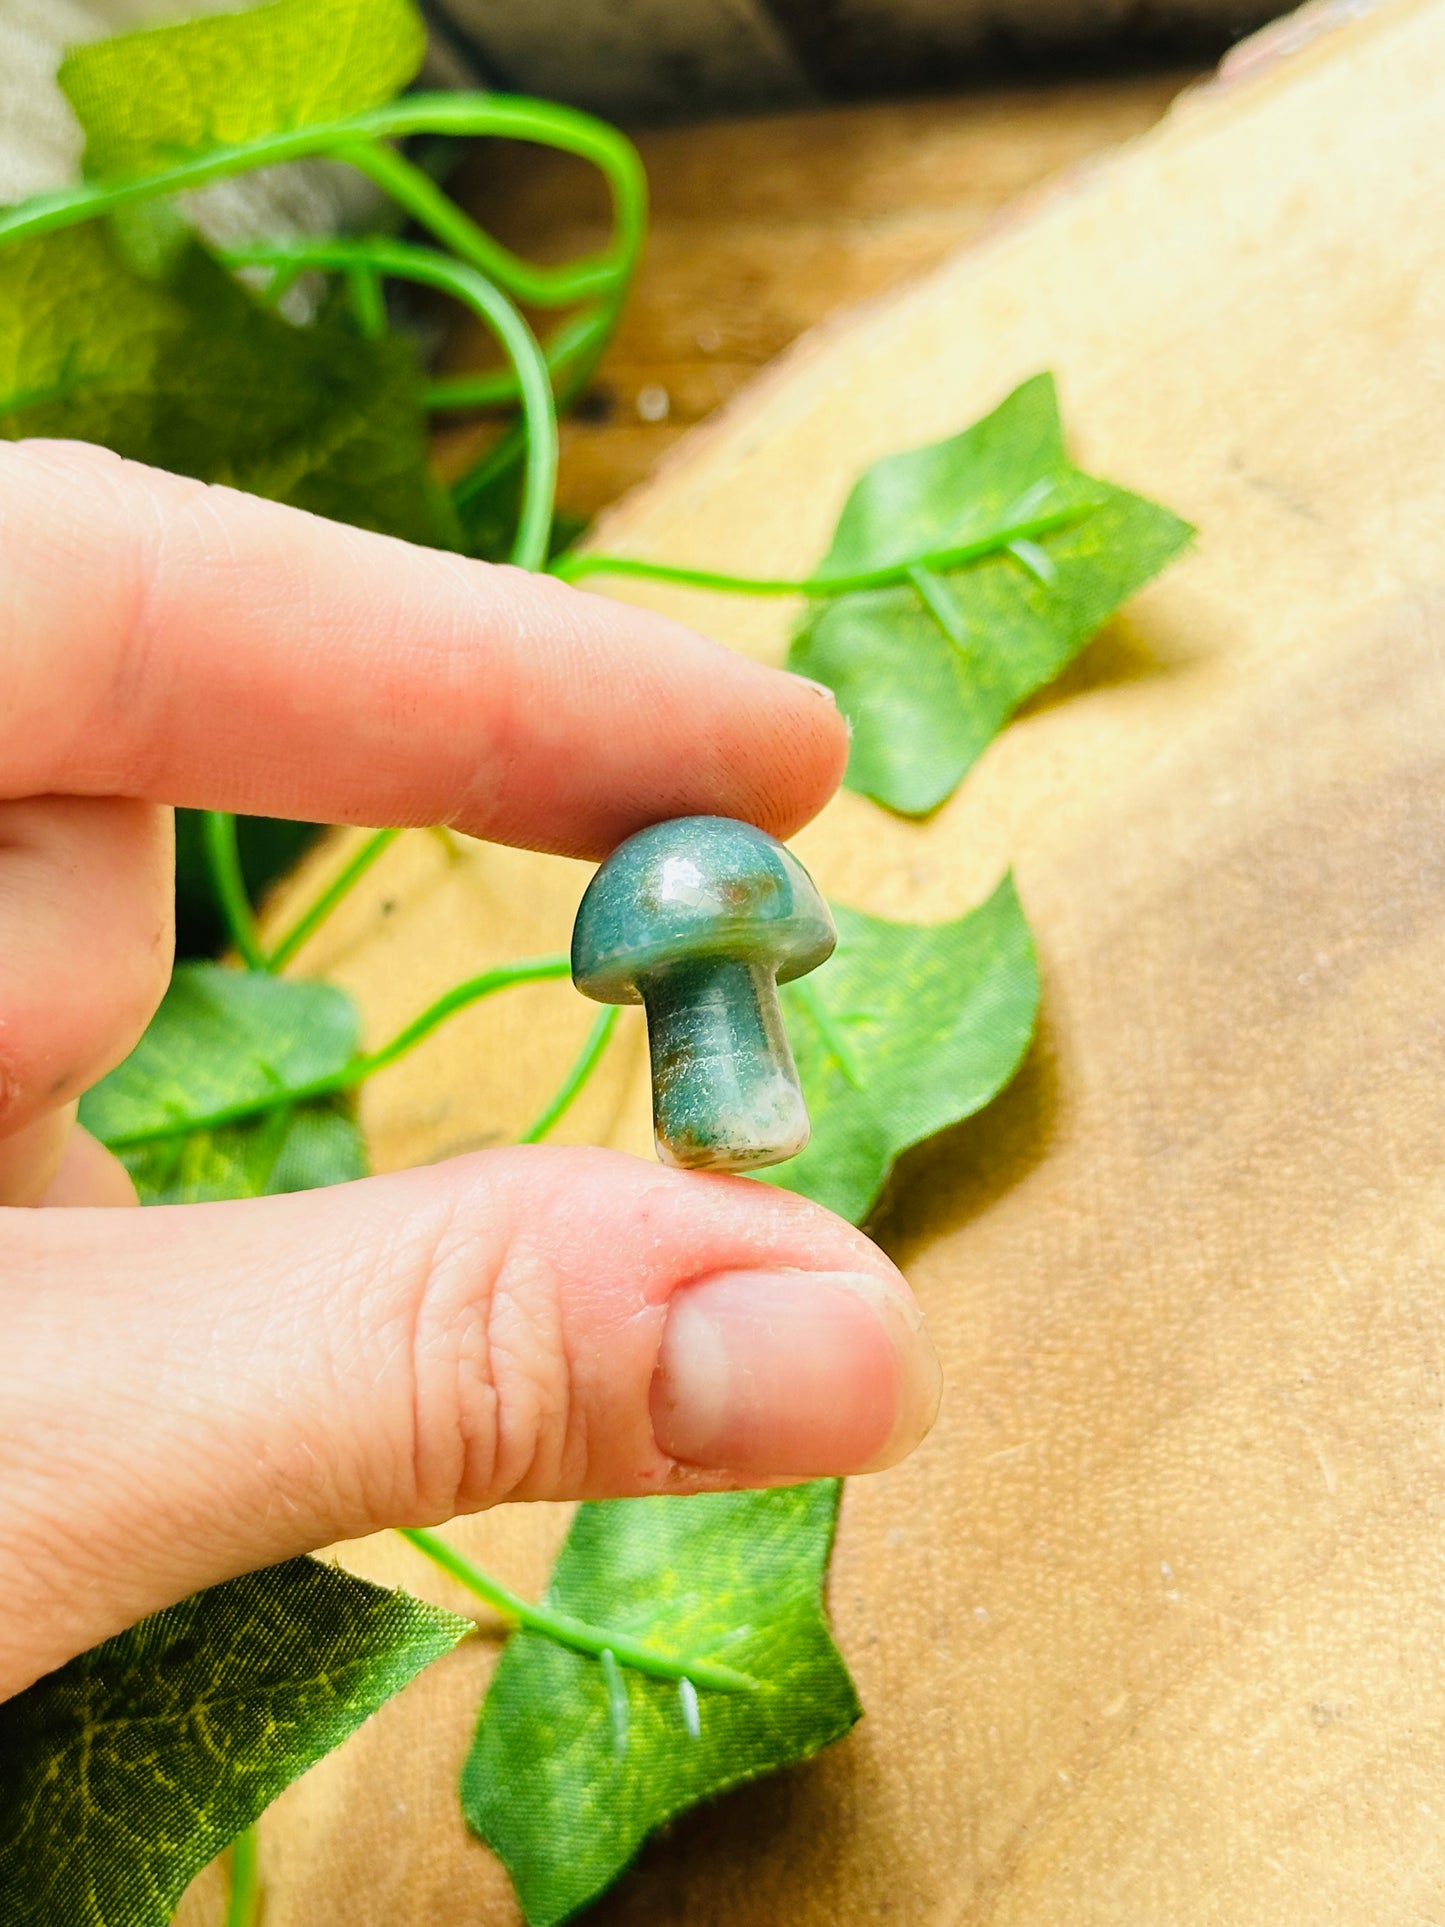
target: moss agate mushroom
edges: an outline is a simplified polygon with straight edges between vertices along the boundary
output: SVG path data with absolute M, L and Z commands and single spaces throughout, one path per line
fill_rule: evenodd
M 644 1004 L 648 1021 L 656 1145 L 663 1163 L 690 1169 L 743 1170 L 781 1162 L 806 1146 L 810 1126 L 776 996 L 776 985 L 809 972 L 831 955 L 837 937 L 827 904 L 798 860 L 776 840 L 746 823 L 718 817 L 692 817 L 656 824 L 625 841 L 594 875 L 579 909 L 572 941 L 572 975 L 579 990 L 602 1003 Z

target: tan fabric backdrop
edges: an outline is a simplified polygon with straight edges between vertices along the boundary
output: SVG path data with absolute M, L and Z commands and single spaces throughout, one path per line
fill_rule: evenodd
M 1185 102 L 1157 134 L 1042 199 L 926 283 L 804 346 L 610 523 L 609 546 L 775 574 L 817 557 L 851 476 L 874 456 L 960 427 L 1039 367 L 1055 369 L 1080 460 L 1189 514 L 1201 540 L 1003 739 L 935 820 L 910 826 L 845 796 L 799 842 L 829 892 L 885 915 L 945 917 L 976 901 L 1010 862 L 1038 935 L 1045 977 L 1043 1034 L 1019 1082 L 995 1108 L 910 1159 L 879 1225 L 924 1300 L 950 1379 L 940 1428 L 913 1462 L 848 1490 L 831 1591 L 837 1629 L 870 1713 L 853 1736 L 817 1763 L 686 1820 L 595 1915 L 619 1927 L 816 1927 L 887 1920 L 925 1927 L 1281 1927 L 1445 1920 L 1445 1212 L 1440 1105 L 1445 956 L 1445 0 L 1398 0 Z M 453 1784 L 495 1647 L 477 1641 L 442 1663 L 279 1802 L 262 1827 L 271 1927 L 501 1927 L 517 1918 L 501 1871 L 461 1827 Z M 378 1037 L 448 981 L 497 957 L 564 943 L 583 873 L 575 866 L 416 835 L 391 851 L 357 905 L 303 959 L 354 988 Z M 501 1139 L 522 1126 L 584 1032 L 591 1010 L 556 985 L 517 993 L 461 1020 L 369 1092 L 366 1123 L 387 1166 Z M 512 1508 L 457 1529 L 471 1549 L 520 1587 L 540 1586 L 565 1515 Z M 631 1032 L 565 1132 L 646 1149 L 642 1042 Z M 665 604 L 752 653 L 778 655 L 789 612 L 670 593 Z M 346 1550 L 357 1569 L 456 1599 L 402 1546 L 380 1540 Z M 187 1902 L 187 1927 L 218 1919 L 216 1873 Z

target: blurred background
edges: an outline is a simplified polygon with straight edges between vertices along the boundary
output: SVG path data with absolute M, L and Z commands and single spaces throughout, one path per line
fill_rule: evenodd
M 974 84 L 985 78 L 1053 71 L 1112 70 L 1148 62 L 1205 63 L 1280 9 L 1268 0 L 430 0 L 436 78 L 485 84 L 557 98 L 618 119 L 673 120 L 724 110 L 754 110 Z M 37 132 L 46 119 L 34 87 L 53 72 L 55 46 L 122 27 L 236 6 L 235 0 L 0 0 L 5 41 L 0 93 L 7 146 L 23 122 Z M 64 144 L 52 131 L 52 153 Z
M 1180 89 L 1277 9 L 1267 0 L 468 0 L 432 0 L 427 86 L 491 85 L 556 98 L 616 118 L 638 138 L 651 181 L 655 216 L 644 269 L 617 341 L 564 433 L 561 509 L 584 522 L 648 473 L 679 435 L 728 399 L 757 370 L 824 317 L 933 266 L 1033 185 L 1150 126 Z M 240 4 L 242 0 L 0 0 L 0 203 L 60 184 L 79 170 L 80 136 L 53 77 L 63 47 L 119 29 Z M 556 259 L 600 241 L 607 211 L 589 170 L 554 154 L 486 142 L 466 154 L 457 191 L 473 213 L 526 254 Z M 272 236 L 347 226 L 371 210 L 370 188 L 348 169 L 282 168 L 207 190 L 197 217 L 213 240 L 242 238 L 261 222 Z M 434 338 L 431 350 L 450 371 L 477 365 L 487 354 L 479 333 L 465 328 Z M 438 453 L 444 468 L 470 460 L 487 426 L 441 427 Z
M 432 10 L 449 39 L 483 74 L 502 84 L 565 99 L 614 116 L 675 118 L 721 109 L 772 107 L 966 84 L 999 73 L 1153 60 L 1207 60 L 1274 11 L 1265 0 L 569 0 L 561 15 L 553 0 L 449 0 Z

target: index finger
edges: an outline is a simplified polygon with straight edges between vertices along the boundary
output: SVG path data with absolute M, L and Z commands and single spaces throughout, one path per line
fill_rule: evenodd
M 443 822 L 494 840 L 577 855 L 601 855 L 636 828 L 668 816 L 709 813 L 737 816 L 785 836 L 814 813 L 837 785 L 846 755 L 846 730 L 827 694 L 799 678 L 755 664 L 660 616 L 517 571 L 417 547 L 235 492 L 151 470 L 82 443 L 0 443 L 0 797 L 56 793 L 123 796 L 201 807 L 381 826 Z

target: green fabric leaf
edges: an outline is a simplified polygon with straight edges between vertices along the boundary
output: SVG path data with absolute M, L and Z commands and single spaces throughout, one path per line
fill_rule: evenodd
M 308 1085 L 339 1072 L 358 1050 L 359 1020 L 352 998 L 338 986 L 316 980 L 286 978 L 203 963 L 179 967 L 149 1028 L 130 1056 L 86 1095 L 86 1126 L 107 1143 L 123 1143 L 251 1102 L 262 1103 L 279 1091 Z
M 299 1559 L 199 1593 L 73 1661 L 0 1707 L 0 1917 L 7 1927 L 164 1927 L 189 1881 L 282 1791 L 472 1628 L 471 1622 L 398 1592 L 390 1592 L 308 1559 Z
M 1075 470 L 1065 454 L 1053 377 L 1044 373 L 1023 384 L 993 413 L 957 437 L 881 460 L 859 478 L 818 575 L 846 576 L 898 565 L 980 541 L 1044 514 L 1070 518 L 1018 546 L 931 572 L 932 610 L 912 583 L 849 593 L 813 605 L 792 643 L 788 666 L 832 687 L 854 730 L 847 785 L 904 814 L 923 814 L 943 802 L 1024 699 L 1056 677 L 1114 610 L 1183 548 L 1193 530 L 1169 511 Z
M 294 980 L 206 964 L 180 966 L 158 1011 L 134 1052 L 82 1099 L 81 1117 L 87 1128 L 121 1155 L 145 1203 L 198 1202 L 302 1190 L 364 1176 L 368 1167 L 363 1143 L 354 1121 L 329 1098 L 287 1106 L 211 1129 L 186 1131 L 177 1127 L 332 1077 L 349 1063 L 359 1046 L 359 1018 L 351 998 L 337 986 L 313 980 Z
M 720 1659 L 761 1682 L 753 1694 L 700 1693 L 690 1702 L 685 1688 L 628 1671 L 611 1669 L 529 1632 L 514 1634 L 498 1665 L 463 1773 L 461 1800 L 469 1823 L 508 1866 L 530 1927 L 552 1927 L 611 1884 L 651 1831 L 701 1799 L 811 1755 L 850 1729 L 862 1709 L 828 1629 L 820 1595 L 835 1526 L 839 1486 L 833 1481 L 784 1490 L 608 1502 L 581 1506 L 553 1574 L 548 1601 L 592 1623 L 625 1629 L 668 1651 Z
M 224 483 L 347 522 L 436 546 L 455 547 L 460 538 L 448 500 L 429 468 L 423 379 L 413 348 L 399 336 L 363 340 L 332 319 L 297 328 L 264 308 L 194 240 L 167 255 L 153 279 L 134 270 L 106 225 L 92 223 L 0 249 L 0 437 L 63 436 L 98 442 L 132 458 L 210 482 Z
M 867 1217 L 898 1155 L 911 1146 L 980 1110 L 1011 1080 L 1027 1049 L 1038 1013 L 1039 981 L 1032 939 L 1011 878 L 1006 878 L 986 902 L 957 920 L 931 925 L 893 922 L 834 905 L 840 941 L 832 959 L 819 970 L 781 990 L 787 1025 L 813 1125 L 810 1142 L 798 1158 L 757 1176 L 810 1197 L 856 1223 Z
M 341 118 L 390 100 L 414 78 L 426 50 L 423 23 L 411 0 L 275 0 L 275 4 L 167 25 L 75 47 L 60 65 L 59 81 L 86 133 L 85 171 L 95 179 L 155 172 L 211 149 Z
M 335 1107 L 320 1101 L 266 1114 L 250 1120 L 155 1143 L 121 1148 L 117 1153 L 135 1183 L 142 1205 L 198 1203 L 297 1192 L 351 1181 L 369 1175 L 370 1167 L 363 1138 L 353 1118 Z

